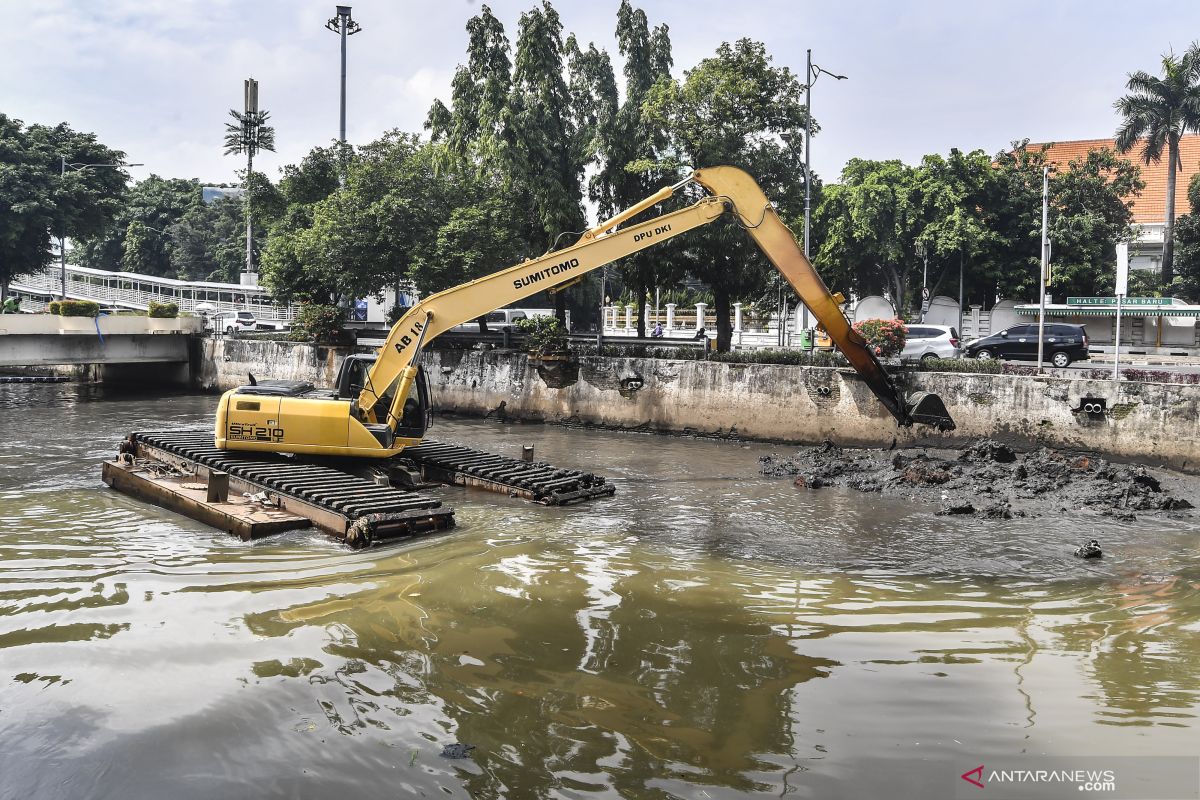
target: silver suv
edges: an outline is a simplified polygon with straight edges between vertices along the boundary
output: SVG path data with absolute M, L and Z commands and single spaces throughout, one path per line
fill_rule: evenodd
M 906 343 L 900 355 L 901 360 L 916 360 L 925 361 L 935 359 L 950 359 L 959 357 L 959 334 L 955 328 L 948 326 L 921 324 L 906 325 L 907 335 Z

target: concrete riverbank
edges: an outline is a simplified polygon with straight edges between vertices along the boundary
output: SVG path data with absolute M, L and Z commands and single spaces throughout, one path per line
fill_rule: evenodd
M 958 445 L 986 436 L 1025 450 L 1040 445 L 1095 451 L 1190 472 L 1200 472 L 1200 386 L 1043 377 L 909 372 L 900 377 L 906 391 L 932 391 L 942 396 L 958 427 L 954 432 L 938 433 L 918 428 L 900 429 L 852 370 L 787 366 L 625 358 L 584 357 L 576 364 L 531 362 L 524 352 L 433 350 L 423 357 L 439 410 L 481 416 L 492 411 L 516 419 L 608 427 L 617 429 L 809 443 L 830 439 L 842 445 L 875 446 L 891 444 Z M 284 343 L 209 339 L 204 342 L 198 378 L 203 389 L 221 390 L 245 383 L 247 371 L 259 377 L 305 380 L 330 386 L 345 350 Z

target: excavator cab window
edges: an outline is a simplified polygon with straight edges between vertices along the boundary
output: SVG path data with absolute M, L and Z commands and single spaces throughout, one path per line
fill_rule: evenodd
M 366 358 L 352 355 L 345 358 L 340 369 L 337 384 L 337 396 L 346 399 L 356 398 L 362 390 L 366 382 L 366 375 L 374 361 L 374 357 Z
M 396 436 L 404 438 L 421 438 L 432 422 L 432 412 L 429 399 L 429 392 L 425 373 L 423 368 L 419 368 L 418 373 L 402 408 L 396 431 Z

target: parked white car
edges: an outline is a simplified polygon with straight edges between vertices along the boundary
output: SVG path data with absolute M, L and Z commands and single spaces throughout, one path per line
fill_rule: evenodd
M 252 311 L 246 310 L 226 311 L 217 313 L 210 317 L 206 326 L 211 330 L 228 334 L 240 330 L 251 330 L 255 329 L 257 321 Z
M 504 308 L 489 312 L 486 316 L 487 324 L 490 332 L 500 332 L 505 330 L 516 331 L 518 320 L 540 316 L 555 316 L 554 309 L 546 308 Z M 479 328 L 477 320 L 472 320 L 455 326 L 450 330 L 466 332 L 478 332 Z M 570 331 L 570 311 L 567 310 L 567 326 Z
M 920 361 L 936 359 L 947 359 L 958 358 L 960 354 L 959 347 L 960 343 L 959 334 L 955 328 L 948 326 L 920 324 L 906 325 L 907 337 L 906 344 L 900 355 L 901 360 Z

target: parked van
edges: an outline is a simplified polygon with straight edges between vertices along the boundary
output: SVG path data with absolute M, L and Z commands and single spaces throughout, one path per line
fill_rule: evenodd
M 555 309 L 547 308 L 505 308 L 490 312 L 485 316 L 489 332 L 516 331 L 518 322 L 523 319 L 541 316 L 555 317 Z M 452 331 L 473 332 L 479 332 L 478 321 L 472 320 L 453 327 Z M 567 330 L 571 329 L 570 310 L 567 310 Z

